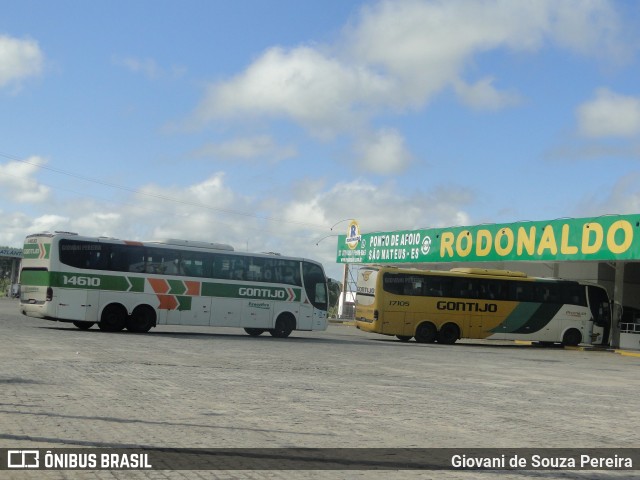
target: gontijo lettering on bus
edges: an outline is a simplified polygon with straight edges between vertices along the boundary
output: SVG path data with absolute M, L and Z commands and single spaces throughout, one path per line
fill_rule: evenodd
M 612 215 L 599 217 L 530 222 L 519 222 L 511 224 L 498 224 L 391 232 L 361 233 L 358 245 L 345 247 L 345 236 L 339 237 L 337 259 L 338 263 L 399 263 L 508 260 L 515 261 L 586 260 L 621 260 L 640 259 L 640 214 L 627 215 Z

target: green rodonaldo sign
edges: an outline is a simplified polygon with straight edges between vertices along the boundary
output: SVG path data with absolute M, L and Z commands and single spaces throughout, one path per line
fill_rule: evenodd
M 425 263 L 448 262 L 527 261 L 605 260 L 640 260 L 640 214 L 628 215 L 616 215 L 588 218 L 471 226 L 362 234 L 354 237 L 352 225 L 350 234 L 338 236 L 337 263 Z

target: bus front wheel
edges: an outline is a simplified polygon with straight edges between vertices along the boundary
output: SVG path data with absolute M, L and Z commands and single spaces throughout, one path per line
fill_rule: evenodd
M 295 326 L 295 319 L 287 315 L 280 315 L 277 319 L 274 329 L 269 330 L 269 332 L 273 337 L 280 338 L 286 338 L 290 335 L 293 330 Z
M 582 340 L 582 335 L 580 331 L 576 329 L 569 329 L 564 333 L 562 342 L 563 346 L 576 346 L 580 344 Z
M 453 323 L 447 323 L 441 327 L 438 333 L 437 337 L 438 343 L 447 344 L 454 344 L 458 340 L 459 336 L 459 329 L 457 325 Z
M 400 341 L 404 342 L 408 342 L 413 337 L 409 336 L 401 335 L 396 335 L 396 336 Z
M 117 332 L 122 330 L 126 327 L 127 314 L 126 309 L 120 305 L 116 304 L 110 304 L 103 310 L 100 321 L 98 324 L 99 330 L 107 332 Z
M 415 338 L 416 342 L 421 343 L 435 343 L 437 336 L 437 330 L 434 324 L 430 322 L 425 322 L 420 324 L 416 330 Z
M 252 328 L 246 328 L 244 329 L 247 334 L 251 336 L 260 336 L 265 331 L 264 329 Z
M 154 309 L 147 305 L 140 305 L 134 309 L 131 316 L 126 319 L 126 327 L 128 331 L 135 333 L 146 333 L 153 327 L 156 325 L 156 314 Z

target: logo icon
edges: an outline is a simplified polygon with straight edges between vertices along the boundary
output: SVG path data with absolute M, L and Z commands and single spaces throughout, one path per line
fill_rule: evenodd
M 354 220 L 352 220 L 349 226 L 346 241 L 347 246 L 352 250 L 357 247 L 361 240 L 361 236 L 359 227 L 358 223 Z
M 39 456 L 40 454 L 38 450 L 7 450 L 7 467 L 11 469 L 13 468 L 18 469 L 39 468 Z
M 426 256 L 429 252 L 431 247 L 431 238 L 428 236 L 426 236 L 423 241 L 422 244 L 421 249 L 421 253 Z

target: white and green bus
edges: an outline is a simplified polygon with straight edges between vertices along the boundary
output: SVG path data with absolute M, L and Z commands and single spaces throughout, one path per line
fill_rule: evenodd
M 327 280 L 321 263 L 306 259 L 287 257 L 276 254 L 257 254 L 235 251 L 228 245 L 178 240 L 158 242 L 138 242 L 104 238 L 83 237 L 73 233 L 56 232 L 30 235 L 25 240 L 20 277 L 21 290 L 19 307 L 22 314 L 33 317 L 72 323 L 80 329 L 89 329 L 95 324 L 103 331 L 147 332 L 157 325 L 186 325 L 232 327 L 244 328 L 249 335 L 256 336 L 268 331 L 272 336 L 286 338 L 294 330 L 327 330 Z

